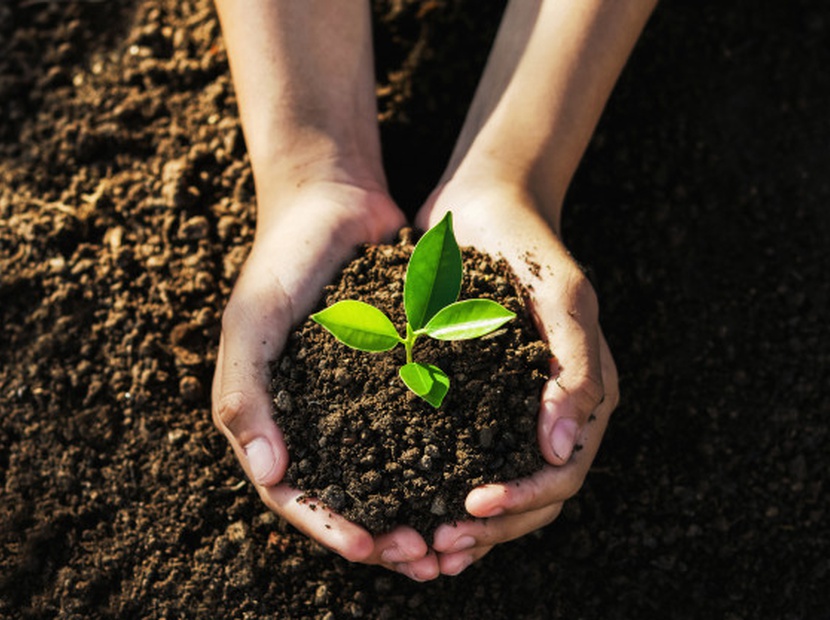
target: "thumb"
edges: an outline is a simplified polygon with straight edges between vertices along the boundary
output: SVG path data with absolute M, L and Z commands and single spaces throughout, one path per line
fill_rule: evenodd
M 229 303 L 223 318 L 223 332 L 221 336 L 213 385 L 212 412 L 214 424 L 226 436 L 250 479 L 260 486 L 272 486 L 280 483 L 288 464 L 288 456 L 282 433 L 274 422 L 268 385 L 270 380 L 269 362 L 277 357 L 281 344 L 269 340 L 268 331 L 274 334 L 274 320 L 254 320 L 251 314 L 237 304 Z M 257 307 L 255 303 L 247 307 Z
M 578 444 L 583 428 L 604 398 L 605 388 L 603 381 L 600 352 L 600 330 L 598 320 L 598 303 L 592 287 L 580 272 L 576 272 L 565 286 L 557 315 L 553 321 L 545 320 L 547 336 L 554 358 L 552 362 L 551 377 L 543 389 L 538 430 L 540 448 L 546 460 L 553 465 L 561 465 L 567 462 Z

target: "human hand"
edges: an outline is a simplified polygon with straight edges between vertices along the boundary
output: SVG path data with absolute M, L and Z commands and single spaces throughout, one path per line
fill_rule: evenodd
M 402 527 L 374 539 L 366 530 L 329 511 L 311 510 L 309 502 L 298 502 L 301 492 L 282 482 L 289 458 L 282 435 L 272 418 L 269 363 L 280 355 L 291 329 L 308 315 L 329 282 L 361 241 L 376 243 L 394 236 L 405 220 L 384 191 L 331 182 L 308 182 L 290 193 L 280 192 L 280 200 L 260 200 L 260 215 L 255 241 L 225 310 L 213 388 L 213 419 L 218 428 L 228 439 L 236 455 L 266 505 L 309 536 L 350 561 L 382 564 L 417 579 L 438 573 L 436 556 L 414 530 Z
M 548 464 L 531 477 L 502 484 L 491 484 L 476 488 L 466 497 L 466 509 L 476 519 L 437 528 L 433 544 L 442 574 L 455 575 L 485 555 L 496 544 L 518 538 L 555 520 L 566 500 L 578 492 L 596 454 L 605 429 L 619 398 L 616 368 L 598 322 L 598 306 L 594 290 L 564 246 L 555 230 L 542 216 L 530 195 L 505 184 L 479 179 L 475 182 L 455 180 L 437 189 L 418 217 L 417 223 L 424 230 L 452 209 L 456 235 L 461 245 L 470 245 L 496 256 L 503 256 L 530 293 L 530 308 L 555 357 L 552 362 L 551 377 L 543 390 L 537 430 L 540 450 Z

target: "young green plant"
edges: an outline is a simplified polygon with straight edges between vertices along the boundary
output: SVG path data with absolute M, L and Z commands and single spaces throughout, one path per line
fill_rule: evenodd
M 515 314 L 494 301 L 486 299 L 472 299 L 457 301 L 462 281 L 462 264 L 461 253 L 452 230 L 452 216 L 449 211 L 440 222 L 424 234 L 414 249 L 407 268 L 404 285 L 404 307 L 407 321 L 405 336 L 401 337 L 390 319 L 380 310 L 364 302 L 353 300 L 340 301 L 310 317 L 343 343 L 355 349 L 372 352 L 388 351 L 402 343 L 406 353 L 406 364 L 399 369 L 399 375 L 408 388 L 436 408 L 440 406 L 449 388 L 449 378 L 441 369 L 433 365 L 413 361 L 413 350 L 416 340 L 423 335 L 440 340 L 462 340 L 475 338 L 488 334 L 514 318 Z

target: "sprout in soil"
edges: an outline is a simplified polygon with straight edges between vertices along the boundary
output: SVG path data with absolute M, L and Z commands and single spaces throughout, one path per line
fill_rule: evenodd
M 494 301 L 486 299 L 472 299 L 457 301 L 462 281 L 462 264 L 461 253 L 452 230 L 452 217 L 449 211 L 440 222 L 424 234 L 414 249 L 407 268 L 404 285 L 404 307 L 407 320 L 405 337 L 401 337 L 390 319 L 380 310 L 364 302 L 353 300 L 340 301 L 310 317 L 343 343 L 355 349 L 372 352 L 389 351 L 399 344 L 405 345 L 406 364 L 399 369 L 400 377 L 410 390 L 436 408 L 440 406 L 449 388 L 449 378 L 442 370 L 433 365 L 413 361 L 413 347 L 418 337 L 425 335 L 440 340 L 460 340 L 476 338 L 490 333 L 515 317 L 513 313 Z

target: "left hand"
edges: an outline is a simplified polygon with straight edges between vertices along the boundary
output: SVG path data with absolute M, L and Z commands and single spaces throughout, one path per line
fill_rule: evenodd
M 486 179 L 477 183 L 452 181 L 437 190 L 419 214 L 417 224 L 424 230 L 439 220 L 447 210 L 453 210 L 455 233 L 461 245 L 471 245 L 494 256 L 503 256 L 530 293 L 530 308 L 553 353 L 551 377 L 543 389 L 538 425 L 539 447 L 548 465 L 529 478 L 475 488 L 466 498 L 466 509 L 477 519 L 438 527 L 433 542 L 442 574 L 455 575 L 485 555 L 494 545 L 521 537 L 557 519 L 564 502 L 579 491 L 598 450 L 605 429 L 619 399 L 617 370 L 598 322 L 598 306 L 595 292 L 551 225 L 544 218 L 528 193 Z
M 372 536 L 367 530 L 329 510 L 314 510 L 317 501 L 298 502 L 303 493 L 282 480 L 290 458 L 281 431 L 274 422 L 269 388 L 271 360 L 278 359 L 292 327 L 305 317 L 322 294 L 322 290 L 352 254 L 357 244 L 391 239 L 405 220 L 385 191 L 326 180 L 302 182 L 300 189 L 283 188 L 273 197 L 265 191 L 258 194 L 259 217 L 256 238 L 223 315 L 221 339 L 213 385 L 213 419 L 218 429 L 227 437 L 239 461 L 267 507 L 313 539 L 350 561 L 382 565 L 417 580 L 431 579 L 440 574 L 436 555 L 414 529 L 402 526 L 379 536 Z

